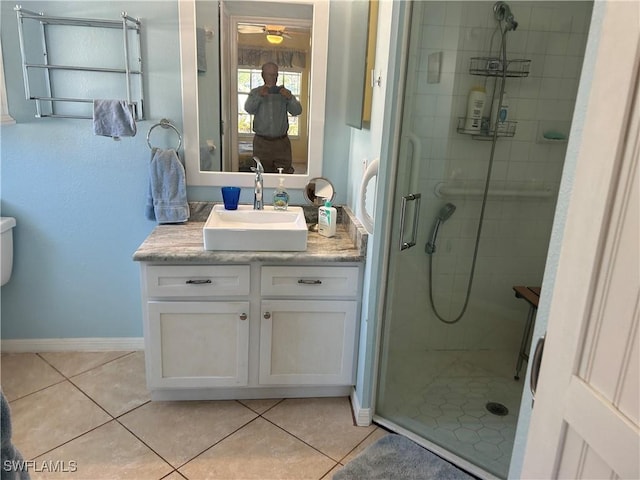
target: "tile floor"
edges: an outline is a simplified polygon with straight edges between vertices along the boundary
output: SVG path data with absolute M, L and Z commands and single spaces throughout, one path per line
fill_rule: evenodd
M 376 426 L 354 427 L 349 400 L 345 398 L 278 399 L 264 400 L 176 402 L 151 402 L 145 385 L 143 352 L 57 352 L 6 354 L 1 355 L 2 389 L 10 403 L 13 426 L 13 442 L 25 458 L 32 480 L 70 478 L 75 480 L 126 479 L 144 480 L 255 479 L 331 479 L 334 473 L 364 448 L 388 432 Z

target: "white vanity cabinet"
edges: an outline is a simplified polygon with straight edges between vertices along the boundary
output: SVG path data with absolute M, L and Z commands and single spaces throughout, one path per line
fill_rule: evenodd
M 155 400 L 294 397 L 349 394 L 355 380 L 355 367 L 363 265 L 359 263 L 336 263 L 293 265 L 253 261 L 248 264 L 188 265 L 141 263 L 147 384 Z
M 150 389 L 246 386 L 248 382 L 249 346 L 250 288 L 250 265 L 216 266 L 147 266 L 143 264 L 143 283 L 147 384 Z

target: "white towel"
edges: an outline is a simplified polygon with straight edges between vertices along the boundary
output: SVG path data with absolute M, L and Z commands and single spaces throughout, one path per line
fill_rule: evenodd
M 95 99 L 93 102 L 93 123 L 94 135 L 106 136 L 116 138 L 127 136 L 135 136 L 137 132 L 135 120 L 133 116 L 132 107 L 124 100 L 109 100 Z
M 185 171 L 175 150 L 154 148 L 152 152 L 152 158 L 149 169 L 149 194 L 146 209 L 146 217 L 150 220 L 155 220 L 159 223 L 180 223 L 185 222 L 189 219 L 190 213 L 189 206 L 187 201 Z

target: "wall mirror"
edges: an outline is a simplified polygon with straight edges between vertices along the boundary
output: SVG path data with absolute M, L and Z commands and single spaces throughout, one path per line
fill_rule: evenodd
M 244 110 L 244 101 L 249 89 L 261 85 L 260 67 L 267 61 L 275 61 L 279 66 L 278 85 L 284 85 L 295 94 L 303 107 L 302 114 L 290 119 L 290 134 L 295 172 L 287 176 L 287 188 L 303 188 L 311 178 L 321 175 L 324 137 L 324 115 L 329 12 L 329 2 L 321 0 L 262 0 L 258 1 L 224 0 L 213 2 L 187 0 L 179 2 L 183 106 L 184 150 L 188 185 L 224 185 L 253 186 L 253 174 L 248 170 L 252 164 L 252 141 L 251 118 Z M 265 174 L 265 187 L 276 187 L 278 174 Z M 276 43 L 270 43 L 266 36 L 275 37 Z

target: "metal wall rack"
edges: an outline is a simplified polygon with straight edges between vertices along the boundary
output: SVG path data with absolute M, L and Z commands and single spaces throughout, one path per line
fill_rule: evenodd
M 113 98 L 109 96 L 78 97 L 56 95 L 56 86 L 51 74 L 55 71 L 94 72 L 105 75 L 99 82 L 108 82 L 107 75 L 115 75 L 122 84 L 116 87 L 120 99 L 125 99 L 131 107 L 136 120 L 144 120 L 143 98 L 144 94 L 143 85 L 142 54 L 140 42 L 140 34 L 141 24 L 140 20 L 128 16 L 126 12 L 121 12 L 121 20 L 107 20 L 50 16 L 24 9 L 18 5 L 14 9 L 17 14 L 19 39 L 26 99 L 35 101 L 36 109 L 36 117 L 78 118 L 91 119 L 92 115 L 58 112 L 63 104 L 71 105 L 81 103 L 93 103 L 94 98 Z M 113 68 L 84 65 L 54 64 L 50 63 L 50 34 L 49 29 L 51 25 L 122 30 L 122 39 L 124 51 L 124 60 L 121 68 Z M 29 55 L 25 41 L 24 22 L 40 22 L 39 30 L 41 49 L 37 56 L 42 58 L 41 62 L 28 61 Z M 104 48 L 104 45 L 83 45 L 83 49 L 90 49 L 96 47 Z M 129 32 L 134 32 L 134 48 L 130 44 Z M 36 71 L 43 71 L 43 78 L 39 77 L 31 78 Z M 44 92 L 35 92 L 39 88 Z M 136 65 L 132 69 L 131 64 Z
M 470 60 L 469 73 L 473 75 L 488 77 L 494 77 L 498 79 L 502 77 L 527 77 L 530 72 L 531 59 L 517 59 L 507 60 L 503 67 L 503 61 L 497 57 L 472 57 Z M 492 140 L 495 132 L 489 128 L 490 122 L 483 119 L 483 125 L 480 131 L 476 130 L 469 130 L 465 129 L 466 117 L 458 117 L 457 132 L 462 134 L 471 135 L 474 140 Z M 498 130 L 497 137 L 513 137 L 516 132 L 517 122 L 511 121 L 506 121 Z
M 469 73 L 473 75 L 498 77 L 502 76 L 502 60 L 496 57 L 472 57 L 470 61 Z M 531 60 L 527 59 L 512 59 L 506 61 L 506 67 L 504 73 L 506 77 L 526 77 L 529 75 Z

